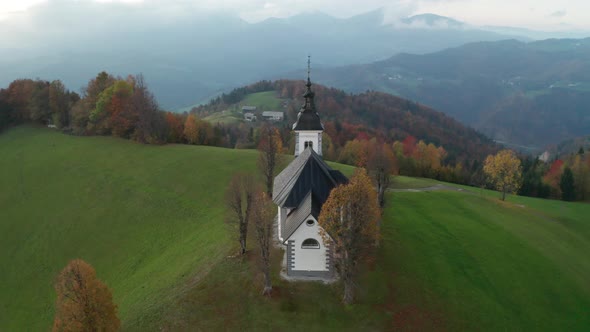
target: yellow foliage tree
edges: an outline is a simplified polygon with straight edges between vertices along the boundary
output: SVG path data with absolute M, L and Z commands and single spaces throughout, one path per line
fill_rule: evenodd
M 120 322 L 116 313 L 116 306 L 113 302 L 111 293 L 106 285 L 96 278 L 96 273 L 93 267 L 81 259 L 77 259 L 71 261 L 60 273 L 55 284 L 55 289 L 57 293 L 56 312 L 53 328 L 53 332 L 94 331 L 117 331 L 120 327 Z
M 347 304 L 353 303 L 354 297 L 354 287 L 358 272 L 358 267 L 361 259 L 367 255 L 379 238 L 378 223 L 380 216 L 380 211 L 377 201 L 376 193 L 369 177 L 364 169 L 357 169 L 347 185 L 342 185 L 333 189 L 323 206 L 319 218 L 319 223 L 322 227 L 322 235 L 325 242 L 332 242 L 339 272 L 344 284 L 343 302 Z
M 489 155 L 485 160 L 483 169 L 488 178 L 489 182 L 494 185 L 502 194 L 501 200 L 505 200 L 505 196 L 507 192 L 516 193 L 520 187 L 522 178 L 522 174 L 521 163 L 513 151 L 505 149 L 499 152 L 495 155 Z

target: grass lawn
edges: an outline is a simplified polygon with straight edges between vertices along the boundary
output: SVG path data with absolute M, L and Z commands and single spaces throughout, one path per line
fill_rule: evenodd
M 590 234 L 580 234 L 566 223 L 580 223 L 584 214 L 590 212 L 590 205 L 565 203 L 561 221 L 538 210 L 502 202 L 485 196 L 446 191 L 397 193 L 389 194 L 383 226 L 383 240 L 374 260 L 368 263 L 360 283 L 358 304 L 347 307 L 340 305 L 340 284 L 324 285 L 317 283 L 290 283 L 277 278 L 282 251 L 274 250 L 275 293 L 271 299 L 260 296 L 262 279 L 256 272 L 256 250 L 251 250 L 247 259 L 226 258 L 196 287 L 189 291 L 171 307 L 159 326 L 171 330 L 188 330 L 196 325 L 206 330 L 259 329 L 284 330 L 399 330 L 458 331 L 488 330 L 585 331 L 590 323 L 590 264 L 586 253 L 590 251 Z M 541 200 L 524 199 L 532 205 Z M 589 227 L 587 223 L 581 226 L 588 232 Z
M 48 330 L 53 320 L 55 295 L 52 286 L 57 273 L 73 258 L 83 258 L 96 268 L 98 276 L 112 288 L 124 327 L 140 327 L 157 318 L 161 307 L 227 254 L 229 237 L 223 223 L 225 211 L 222 201 L 226 184 L 235 170 L 255 170 L 255 151 L 177 145 L 163 146 L 146 146 L 123 140 L 104 137 L 72 137 L 47 129 L 19 127 L 0 134 L 0 267 L 0 331 Z
M 112 288 L 125 331 L 193 330 L 448 330 L 587 331 L 590 324 L 590 205 L 510 196 L 505 203 L 498 200 L 498 193 L 474 188 L 470 191 L 390 192 L 383 218 L 383 239 L 373 258 L 365 264 L 359 283 L 357 305 L 341 305 L 341 284 L 291 283 L 278 279 L 281 250 L 273 251 L 274 296 L 270 299 L 261 297 L 262 277 L 256 270 L 256 249 L 251 249 L 246 257 L 231 257 L 238 245 L 224 224 L 223 191 L 232 173 L 238 170 L 254 171 L 256 162 L 256 152 L 192 146 L 147 146 L 107 137 L 70 137 L 48 129 L 19 127 L 0 134 L 0 285 L 0 331 L 47 330 L 51 326 L 55 296 L 51 282 L 71 258 L 84 258 L 96 268 L 99 277 Z M 432 180 L 397 177 L 394 184 L 398 188 L 421 188 L 440 183 Z M 353 171 L 351 167 L 337 166 L 348 175 Z M 253 230 L 248 247 L 254 248 Z
M 225 111 L 217 112 L 210 115 L 202 119 L 213 124 L 221 123 L 224 124 L 228 124 L 237 123 L 243 121 L 243 117 L 240 111 L 236 110 L 227 110 Z
M 277 93 L 274 91 L 267 91 L 265 92 L 253 93 L 246 96 L 240 103 L 240 105 L 245 106 L 256 106 L 259 110 L 270 111 L 275 111 L 280 109 L 281 103 L 281 99 L 277 98 Z
M 392 178 L 391 183 L 389 187 L 393 189 L 418 189 L 430 187 L 442 183 L 436 180 L 427 178 L 416 178 L 404 176 L 396 176 Z

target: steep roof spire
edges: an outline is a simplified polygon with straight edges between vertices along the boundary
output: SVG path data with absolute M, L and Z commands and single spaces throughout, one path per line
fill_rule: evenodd
M 310 66 L 311 68 L 310 61 L 310 55 L 308 55 L 308 60 L 307 77 L 307 82 L 306 86 L 307 86 L 309 90 L 311 86 L 310 75 Z
M 304 104 L 300 110 L 298 115 L 297 122 L 293 126 L 293 130 L 323 130 L 323 126 L 320 121 L 319 116 L 315 108 L 314 97 L 314 93 L 311 89 L 310 70 L 311 66 L 310 55 L 308 55 L 307 81 L 306 85 L 307 89 L 303 96 L 305 100 Z
M 307 77 L 307 81 L 306 85 L 307 89 L 303 97 L 305 98 L 305 103 L 303 107 L 302 111 L 313 112 L 315 113 L 314 93 L 311 89 L 310 71 L 311 66 L 310 63 L 310 55 L 308 55 L 308 60 Z

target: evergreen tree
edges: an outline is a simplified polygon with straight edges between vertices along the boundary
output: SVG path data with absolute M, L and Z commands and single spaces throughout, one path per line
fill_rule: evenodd
M 573 172 L 569 167 L 565 167 L 560 180 L 560 188 L 562 192 L 562 200 L 567 201 L 571 201 L 575 200 L 575 189 Z

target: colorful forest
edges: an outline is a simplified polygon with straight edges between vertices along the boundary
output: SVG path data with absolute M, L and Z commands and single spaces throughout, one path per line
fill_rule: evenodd
M 262 81 L 222 95 L 188 113 L 174 113 L 161 110 L 142 76 L 115 77 L 102 71 L 84 87 L 81 95 L 68 90 L 59 80 L 51 82 L 40 80 L 23 79 L 14 81 L 5 89 L 0 89 L 0 129 L 26 122 L 31 122 L 50 126 L 72 135 L 110 135 L 133 140 L 146 144 L 160 144 L 171 143 L 207 145 L 231 148 L 255 148 L 260 144 L 260 123 L 211 123 L 201 119 L 206 116 L 221 111 L 243 99 L 250 94 L 265 91 L 276 91 L 279 98 L 287 101 L 286 121 L 277 126 L 282 141 L 283 153 L 291 153 L 293 146 L 290 124 L 296 119 L 305 87 L 301 81 Z M 351 165 L 366 166 L 369 151 L 381 146 L 394 162 L 393 173 L 397 174 L 432 178 L 462 184 L 485 187 L 487 183 L 483 170 L 483 162 L 486 156 L 494 153 L 501 148 L 484 136 L 449 117 L 419 104 L 390 95 L 371 91 L 357 95 L 348 94 L 340 90 L 314 85 L 316 105 L 324 123 L 323 151 L 326 159 Z M 548 164 L 532 157 L 520 156 L 522 167 L 521 185 L 518 193 L 522 195 L 569 200 L 587 200 L 590 196 L 590 154 L 581 149 L 575 154 L 561 157 Z

